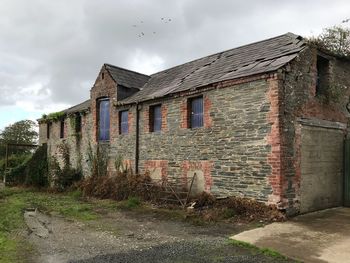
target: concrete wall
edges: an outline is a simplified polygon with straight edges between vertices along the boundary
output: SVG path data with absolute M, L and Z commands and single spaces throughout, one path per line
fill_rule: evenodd
M 312 126 L 302 125 L 301 130 L 301 170 L 300 193 L 300 212 L 303 213 L 342 205 L 343 189 L 343 144 L 344 136 L 342 130 L 330 128 L 324 128 Z

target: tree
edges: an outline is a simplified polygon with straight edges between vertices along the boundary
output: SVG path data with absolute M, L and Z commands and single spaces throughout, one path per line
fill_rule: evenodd
M 337 25 L 332 27 L 326 28 L 323 31 L 319 36 L 311 40 L 311 42 L 315 43 L 318 47 L 339 56 L 346 57 L 350 57 L 350 28 L 342 25 Z M 342 22 L 347 23 L 348 21 L 347 19 Z
M 5 143 L 24 144 L 36 144 L 38 137 L 37 126 L 35 122 L 30 120 L 23 120 L 15 123 L 4 128 L 4 130 L 0 134 L 0 158 L 5 155 Z M 29 149 L 23 148 L 16 149 L 11 149 L 11 154 L 18 153 L 23 153 L 28 152 Z

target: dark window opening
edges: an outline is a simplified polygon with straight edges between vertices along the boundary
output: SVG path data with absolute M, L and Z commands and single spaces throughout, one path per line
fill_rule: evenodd
M 104 73 L 102 73 L 101 76 L 102 79 L 104 79 Z
M 321 56 L 317 56 L 317 70 L 316 89 L 316 96 L 324 94 L 325 90 L 328 88 L 329 84 L 329 60 Z
M 110 113 L 109 100 L 107 99 L 101 99 L 103 100 L 99 100 L 99 109 L 98 118 L 99 116 L 98 125 L 98 135 L 99 141 L 108 141 L 110 138 Z
M 150 107 L 149 116 L 149 122 L 150 132 L 161 132 L 162 122 L 161 105 L 155 105 Z
M 50 129 L 51 123 L 48 122 L 47 125 L 47 139 L 50 139 Z
M 190 128 L 194 128 L 203 127 L 203 102 L 203 96 L 189 99 L 188 103 L 189 121 L 189 126 Z
M 64 138 L 65 134 L 64 132 L 64 128 L 65 124 L 63 119 L 61 122 L 60 120 L 60 138 Z
M 128 132 L 128 110 L 124 110 L 126 111 L 120 111 L 119 114 L 119 133 L 122 134 L 127 134 Z
M 81 131 L 81 127 L 82 127 L 81 125 L 82 119 L 80 114 L 77 114 L 75 117 L 75 131 L 76 133 L 80 133 Z

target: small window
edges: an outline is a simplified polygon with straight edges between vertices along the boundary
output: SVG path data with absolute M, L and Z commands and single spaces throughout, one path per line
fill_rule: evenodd
M 189 118 L 189 127 L 191 128 L 195 128 L 202 127 L 203 125 L 203 97 L 197 97 L 189 100 L 188 106 Z
M 128 132 L 128 111 L 126 110 L 124 111 L 120 111 L 119 114 L 119 133 L 122 134 L 127 134 Z
M 324 94 L 325 90 L 328 88 L 329 82 L 329 60 L 321 56 L 317 56 L 317 70 L 316 89 L 316 96 Z
M 47 125 L 47 139 L 50 139 L 50 133 L 51 123 L 48 122 Z
M 102 79 L 104 79 L 104 73 L 102 73 L 101 76 Z
M 162 122 L 161 105 L 154 105 L 156 106 L 151 106 L 150 109 L 149 114 L 150 114 L 149 118 L 150 124 L 149 122 L 150 132 L 161 132 Z
M 110 137 L 110 113 L 109 100 L 107 99 L 103 99 L 99 101 L 99 115 L 98 113 L 99 118 L 98 123 L 98 132 L 99 130 L 98 136 L 100 137 L 98 137 L 100 141 L 108 141 Z
M 64 132 L 64 128 L 65 124 L 63 119 L 61 122 L 60 120 L 60 138 L 64 138 L 65 134 Z
M 81 116 L 80 114 L 76 114 L 75 119 L 75 131 L 76 133 L 80 133 L 81 131 L 81 123 L 82 119 L 81 121 Z

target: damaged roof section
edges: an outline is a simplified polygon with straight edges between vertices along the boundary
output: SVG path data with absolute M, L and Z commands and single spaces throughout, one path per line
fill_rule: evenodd
M 194 89 L 222 81 L 234 79 L 258 74 L 271 72 L 280 68 L 295 58 L 304 47 L 305 43 L 301 37 L 292 33 L 288 33 L 280 36 L 243 46 L 219 53 L 202 58 L 153 74 L 148 81 L 139 92 L 119 102 L 121 104 L 127 104 L 149 100 L 184 91 Z
M 90 104 L 90 100 L 91 99 L 87 100 L 79 104 L 69 108 L 63 111 L 66 115 L 68 115 L 80 112 L 84 112 L 88 110 L 89 110 L 90 106 L 91 102 Z
M 150 78 L 150 76 L 118 67 L 108 64 L 104 64 L 105 67 L 115 82 L 119 85 L 129 88 L 135 88 L 140 90 L 144 85 Z

